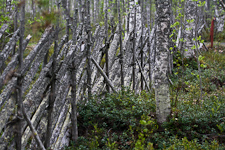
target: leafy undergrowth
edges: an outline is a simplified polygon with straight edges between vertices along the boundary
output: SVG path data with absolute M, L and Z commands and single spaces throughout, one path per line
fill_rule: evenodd
M 95 150 L 106 149 L 133 149 L 137 150 L 156 149 L 167 149 L 171 150 L 194 149 L 212 150 L 225 149 L 225 75 L 225 48 L 220 47 L 201 54 L 201 74 L 199 77 L 198 69 L 196 59 L 189 60 L 185 60 L 184 68 L 175 67 L 174 74 L 170 77 L 173 83 L 171 87 L 171 98 L 172 112 L 167 122 L 163 123 L 160 128 L 156 121 L 154 93 L 150 93 L 143 91 L 138 96 L 128 89 L 116 94 L 109 94 L 102 98 L 96 97 L 84 104 L 78 105 L 79 113 L 78 121 L 79 135 L 79 140 L 75 143 L 71 142 L 70 146 L 65 149 L 69 150 L 80 149 L 91 149 Z M 201 76 L 202 82 L 202 99 L 200 99 L 200 93 L 199 78 Z

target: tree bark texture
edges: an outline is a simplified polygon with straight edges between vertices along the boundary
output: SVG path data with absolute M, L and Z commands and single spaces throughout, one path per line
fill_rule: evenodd
M 169 0 L 156 0 L 156 7 L 157 15 L 156 42 L 156 52 L 155 73 L 155 90 L 156 108 L 156 112 L 157 120 L 160 124 L 166 121 L 168 116 L 170 115 L 171 109 L 170 101 L 169 86 L 167 75 L 168 71 L 169 44 L 170 26 L 170 5 Z
M 193 57 L 195 53 L 194 54 L 194 49 L 191 48 L 194 46 L 194 42 L 193 39 L 195 36 L 195 19 L 196 19 L 195 12 L 196 7 L 195 2 L 194 2 L 191 0 L 187 0 L 185 6 L 186 6 L 186 10 L 185 15 L 186 20 L 193 20 L 191 21 L 186 21 L 185 24 L 185 29 L 186 27 L 185 34 L 184 32 L 186 43 L 185 41 L 184 47 L 185 45 L 184 49 L 185 49 L 184 53 L 184 57 L 188 58 Z

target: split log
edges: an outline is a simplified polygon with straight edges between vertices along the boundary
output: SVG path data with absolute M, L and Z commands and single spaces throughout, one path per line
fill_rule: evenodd
M 109 64 L 109 71 L 112 67 L 112 66 L 116 59 L 116 54 L 119 43 L 119 33 L 118 35 L 119 26 L 117 26 L 113 39 L 113 41 L 112 41 L 108 50 Z M 96 92 L 101 91 L 100 88 L 101 90 L 104 85 L 104 77 L 99 77 L 101 78 L 98 78 L 93 86 L 92 91 L 92 93 L 98 93 Z
M 73 59 L 75 55 L 76 49 L 76 45 L 71 45 L 69 50 L 64 59 L 62 63 L 61 68 L 59 71 L 56 76 L 56 79 L 60 79 L 63 75 L 64 74 L 66 73 L 66 70 L 68 70 L 69 65 L 72 64 Z
M 67 35 L 64 35 L 62 38 L 60 43 L 57 48 L 56 52 L 56 56 L 58 56 L 65 43 L 66 43 Z
M 4 84 L 9 80 L 10 80 L 10 79 L 14 73 L 16 67 L 18 63 L 18 54 L 15 54 L 12 59 L 11 61 L 4 70 L 0 78 L 0 90 Z M 31 37 L 29 34 L 24 41 L 23 44 L 24 49 L 26 48 L 31 38 Z
M 18 54 L 15 54 L 11 61 L 4 70 L 0 78 L 0 88 L 1 90 L 4 84 L 5 86 L 6 81 L 7 83 L 13 75 L 16 67 L 18 63 Z
M 119 32 L 118 34 L 119 30 L 119 26 L 117 26 L 113 39 L 112 43 L 111 43 L 108 51 L 109 57 L 109 69 L 113 67 L 112 66 L 116 58 L 116 54 L 119 44 Z
M 68 127 L 70 124 L 71 123 L 70 120 L 71 106 L 69 106 L 69 111 L 67 113 L 66 118 L 63 125 L 61 130 L 60 133 L 60 134 L 57 139 L 56 143 L 52 145 L 52 149 L 59 149 L 60 146 L 63 138 L 68 128 Z
M 115 93 L 117 93 L 114 87 L 111 82 L 107 76 L 98 64 L 92 57 L 91 59 L 92 61 L 95 65 L 101 74 L 104 78 L 106 82 L 112 89 Z
M 60 147 L 59 145 L 58 149 L 63 149 L 67 146 L 69 146 L 71 140 L 70 139 L 70 132 L 71 132 L 69 128 L 70 127 L 67 127 L 66 132 L 65 132 L 63 137 L 62 138 L 61 142 L 60 143 Z
M 52 136 L 50 141 L 50 145 L 52 145 L 56 142 L 61 130 L 67 114 L 69 107 L 69 103 L 68 103 L 69 101 L 67 100 L 65 105 L 64 105 L 62 110 L 60 112 L 59 119 L 58 117 L 57 122 L 53 131 Z
M 0 40 L 5 31 L 8 27 L 10 25 L 6 24 L 4 24 L 1 26 L 0 33 Z
M 104 27 L 102 27 L 98 36 L 98 40 L 97 38 L 96 43 L 93 50 L 92 56 L 97 62 L 98 63 L 99 63 L 102 55 L 100 51 L 100 49 L 104 49 L 102 47 L 103 39 L 104 41 L 104 36 L 103 36 L 105 33 Z M 97 74 L 97 70 L 95 66 L 96 65 L 92 65 L 92 76 L 91 74 L 92 78 L 92 83 L 93 85 Z
M 39 135 L 38 135 L 36 130 L 32 123 L 31 122 L 25 111 L 24 107 L 22 107 L 22 112 L 25 119 L 26 120 L 29 127 L 32 132 L 35 139 L 40 149 L 45 150 L 45 148 L 41 140 L 40 139 Z
M 133 60 L 131 59 L 132 57 L 132 49 L 131 45 L 132 46 L 131 42 L 132 36 L 132 32 L 129 33 L 131 34 L 126 34 L 125 39 L 124 37 L 123 47 L 125 55 L 125 56 L 123 57 L 127 59 L 124 59 L 124 71 L 125 75 L 124 76 L 124 85 L 125 87 L 130 85 L 131 82 L 130 81 L 132 77 L 132 72 L 131 65 Z
M 39 68 L 39 67 L 44 59 L 44 58 L 46 54 L 50 48 L 53 42 L 54 34 L 52 34 L 49 39 L 49 41 L 45 43 L 35 58 L 32 64 L 31 65 L 30 69 L 27 73 L 23 80 L 23 85 L 22 83 L 23 91 L 23 95 L 30 85 L 30 84 L 32 81 Z
M 29 110 L 31 115 L 32 111 L 34 111 L 35 107 L 33 106 L 38 105 L 39 105 L 41 100 L 42 100 L 42 96 L 43 96 L 46 89 L 50 83 L 50 79 L 51 75 L 49 73 L 51 69 L 52 65 L 52 59 L 51 59 L 48 64 L 44 67 L 39 75 L 39 77 L 36 81 L 32 87 L 32 88 L 27 95 L 24 101 L 24 105 L 26 107 L 27 113 Z M 65 52 L 66 54 L 69 47 L 70 43 L 67 43 L 58 56 L 56 60 L 56 62 L 60 62 Z M 58 70 L 60 66 L 60 64 L 58 64 L 56 68 L 56 70 Z M 30 105 L 30 104 L 36 104 L 31 106 Z M 27 108 L 26 105 L 27 103 Z
M 0 95 L 0 107 L 2 107 L 4 105 L 5 101 L 9 99 L 13 90 L 16 85 L 17 79 L 17 77 L 13 77 L 6 86 L 2 93 Z M 1 126 L 0 128 L 1 130 Z
M 44 116 L 48 116 L 47 115 L 46 111 L 45 111 L 42 118 L 38 124 L 39 125 L 35 128 L 37 128 L 37 132 L 39 135 L 42 141 L 45 141 L 45 137 L 46 133 L 45 135 L 47 129 L 46 126 L 47 118 Z M 39 149 L 39 147 L 36 142 L 34 138 L 32 139 L 31 140 L 31 141 L 29 145 L 27 145 L 28 148 L 26 149 L 35 150 Z
M 37 45 L 29 54 L 25 59 L 23 63 L 24 64 L 22 69 L 21 70 L 21 76 L 25 76 L 24 75 L 29 68 L 32 62 L 42 46 L 43 46 L 45 40 L 46 41 L 48 40 L 46 39 L 50 33 L 50 32 L 52 28 L 47 28 L 46 31 Z M 12 80 L 10 85 L 11 85 L 9 89 L 6 89 L 9 91 L 1 93 L 0 98 L 0 107 L 2 107 L 2 106 L 7 99 L 9 99 L 10 95 L 11 95 L 12 89 L 13 88 L 12 85 L 15 87 L 17 81 L 17 77 L 12 77 L 15 79 L 13 80 Z
M 56 96 L 56 97 L 53 110 L 52 117 L 53 119 L 54 117 L 52 124 L 54 128 L 55 126 L 61 111 L 66 102 L 66 98 L 68 94 L 69 90 L 70 82 L 69 84 L 70 78 L 69 71 L 67 71 L 65 75 L 62 77 L 61 78 L 60 83 L 56 85 L 56 89 L 58 89 Z
M 51 26 L 47 28 L 41 38 L 38 43 L 34 48 L 29 54 L 24 61 L 24 67 L 22 69 L 21 74 L 24 74 L 28 68 L 29 68 L 31 64 L 30 62 L 32 62 L 36 56 L 37 54 L 43 46 L 49 39 L 49 37 L 53 30 L 53 26 L 52 28 Z
M 38 127 L 37 126 L 42 117 L 44 112 L 47 107 L 48 103 L 48 96 L 50 95 L 46 95 L 44 99 L 43 99 L 41 103 L 38 107 L 31 120 L 31 124 L 32 123 L 34 127 Z M 27 127 L 24 132 L 22 138 L 22 146 L 24 149 L 27 144 L 27 142 L 32 135 L 32 134 L 29 127 Z
M 52 61 L 51 61 L 45 66 L 47 67 L 43 68 L 39 76 L 39 77 L 35 83 L 32 87 L 32 88 L 27 95 L 24 101 L 24 106 L 26 109 L 28 116 L 30 116 L 35 109 L 38 108 L 38 104 L 39 105 L 42 98 L 45 94 L 46 89 L 47 87 L 50 83 L 48 75 L 49 73 L 50 68 L 51 70 Z M 13 115 L 14 105 L 9 105 L 12 103 L 14 104 L 14 100 L 11 98 L 5 103 L 4 108 L 4 110 L 7 110 L 7 113 L 4 114 L 4 117 L 1 117 L 3 126 L 7 123 L 6 122 L 10 116 L 12 113 Z M 66 44 L 66 45 L 62 50 L 58 57 L 57 58 L 57 63 L 58 61 L 59 63 L 63 56 L 63 54 L 67 52 L 68 46 L 70 44 Z M 35 121 L 39 122 L 40 118 L 38 119 L 33 119 L 32 123 L 36 124 L 35 123 Z M 40 117 L 42 116 L 37 113 L 36 117 L 40 116 Z M 0 123 L 0 128 L 2 131 L 1 125 Z M 46 108 L 46 104 L 45 107 L 43 108 Z M 25 123 L 24 128 L 26 125 Z M 44 110 L 40 111 L 43 112 L 43 111 Z M 1 113 L 0 115 L 2 115 Z
M 224 10 L 225 10 L 225 2 L 224 4 L 223 0 L 219 0 L 220 3 Z
M 14 97 L 11 98 L 7 101 L 6 101 L 2 107 L 0 109 L 1 110 L 0 115 L 1 120 L 0 121 L 0 130 L 1 132 L 3 128 L 6 128 L 6 125 L 9 118 L 13 113 L 13 110 L 14 112 L 16 102 Z
M 18 37 L 17 37 L 19 33 L 20 30 L 19 29 L 15 32 L 14 33 L 12 37 L 11 37 L 9 41 L 5 46 L 1 53 L 0 54 L 0 67 L 1 69 L 5 61 L 9 56 L 14 47 L 14 46 L 18 40 Z

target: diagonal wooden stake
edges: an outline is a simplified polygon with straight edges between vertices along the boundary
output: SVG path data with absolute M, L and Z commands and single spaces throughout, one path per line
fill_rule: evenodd
M 91 57 L 91 59 L 94 64 L 97 68 L 102 76 L 103 76 L 107 84 L 112 88 L 113 92 L 117 93 L 117 92 L 113 86 L 113 85 L 102 69 L 95 60 L 95 59 Z

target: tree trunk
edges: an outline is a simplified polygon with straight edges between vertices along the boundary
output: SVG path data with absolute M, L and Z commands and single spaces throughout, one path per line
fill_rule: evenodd
M 155 73 L 155 90 L 156 108 L 156 112 L 157 120 L 160 124 L 166 121 L 168 116 L 170 115 L 171 109 L 170 101 L 169 86 L 168 79 L 167 75 L 168 71 L 169 44 L 170 26 L 170 5 L 169 0 L 156 0 L 156 4 L 157 18 L 156 40 L 157 44 L 156 45 L 156 52 Z
M 195 53 L 194 54 L 194 49 L 191 48 L 195 45 L 194 44 L 193 38 L 195 37 L 194 34 L 196 33 L 194 33 L 196 25 L 195 27 L 195 17 L 196 19 L 195 12 L 194 14 L 196 8 L 195 4 L 196 3 L 191 0 L 187 0 L 185 6 L 186 6 L 186 10 L 185 15 L 186 20 L 190 20 L 185 22 L 187 23 L 186 24 L 185 29 L 186 27 L 185 34 L 184 32 L 186 42 L 185 43 L 185 48 L 184 57 L 188 58 L 193 57 Z
M 108 78 L 109 76 L 109 60 L 108 51 L 109 45 L 108 41 L 109 43 L 108 38 L 108 13 L 107 15 L 108 9 L 108 0 L 105 0 L 105 6 L 106 4 L 105 9 L 105 60 L 106 64 L 105 62 L 106 68 L 106 74 Z M 108 84 L 106 84 L 106 88 L 108 92 L 110 92 L 110 88 L 109 88 Z
M 124 69 L 123 62 L 123 58 L 124 60 L 123 55 L 123 53 L 124 49 L 123 51 L 122 38 L 122 31 L 123 33 L 122 28 L 121 18 L 120 9 L 120 1 L 118 0 L 117 3 L 118 18 L 119 22 L 119 31 L 120 35 L 119 40 L 120 38 L 119 42 L 120 40 L 120 70 L 121 68 L 120 73 L 121 78 L 120 76 L 121 82 L 121 89 L 123 89 L 124 85 L 124 71 L 123 67 Z
M 23 76 L 21 75 L 19 75 L 17 79 L 17 90 L 16 94 L 17 102 L 17 118 L 20 119 L 16 127 L 16 134 L 15 138 L 16 142 L 16 148 L 17 150 L 21 150 L 22 148 L 22 143 L 21 145 L 22 137 L 22 124 L 21 119 L 23 118 L 23 114 L 22 112 L 23 108 L 22 89 L 22 84 Z M 18 69 L 20 74 L 22 74 L 23 62 L 23 55 L 24 51 L 23 46 L 23 42 L 25 27 L 25 1 L 24 3 L 21 1 L 23 3 L 21 7 L 20 22 L 20 32 L 19 49 L 19 67 Z
M 136 29 L 136 4 L 134 4 L 134 22 L 133 37 L 133 65 L 132 63 L 133 67 L 132 75 L 133 79 L 133 89 L 135 93 L 136 90 L 136 86 L 135 88 L 136 82 L 136 34 L 137 36 Z
M 51 73 L 52 76 L 51 81 L 51 91 L 49 97 L 48 113 L 47 120 L 47 128 L 45 142 L 45 147 L 48 149 L 50 146 L 50 140 L 52 135 L 53 123 L 53 118 L 54 120 L 52 113 L 53 115 L 53 111 L 56 95 L 56 74 L 55 70 L 56 68 L 57 52 L 56 54 L 58 47 L 58 41 L 59 19 L 59 15 L 57 15 L 56 32 L 56 34 L 54 44 L 53 60 L 52 64 Z M 57 1 L 55 2 L 57 2 L 57 8 L 59 12 L 60 10 L 59 2 Z
M 143 33 L 144 27 L 143 28 L 144 24 L 144 20 L 143 15 L 144 11 L 143 13 L 144 9 L 143 4 L 144 0 L 142 0 L 141 3 L 141 36 L 140 41 L 141 47 L 143 47 L 143 35 L 144 37 Z M 144 57 L 144 53 L 142 48 L 141 51 L 140 50 L 141 55 L 141 71 L 143 69 L 144 65 L 144 59 L 143 61 Z M 142 74 L 141 75 L 141 90 L 145 89 L 144 88 L 144 78 Z
M 88 99 L 91 99 L 92 95 L 91 90 L 92 92 L 91 88 L 92 90 L 91 77 L 91 31 L 90 16 L 90 1 L 88 0 L 87 5 L 87 18 L 86 31 L 88 36 L 87 41 L 87 63 L 88 61 L 87 68 L 87 78 L 88 94 Z

